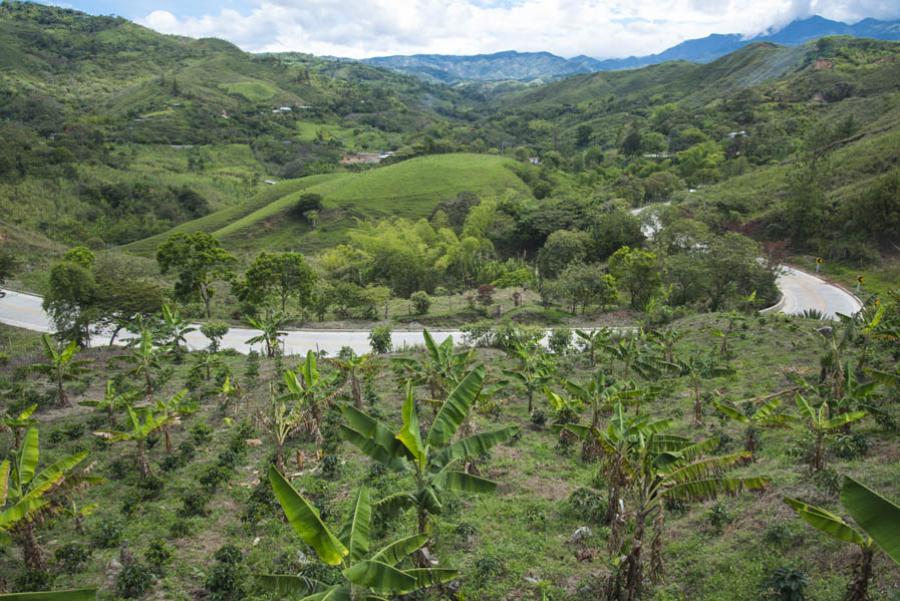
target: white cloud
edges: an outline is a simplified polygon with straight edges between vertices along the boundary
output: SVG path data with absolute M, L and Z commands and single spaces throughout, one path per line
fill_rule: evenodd
M 298 51 L 358 58 L 390 54 L 434 53 L 469 54 L 513 49 L 523 51 L 550 51 L 567 57 L 583 53 L 597 58 L 647 54 L 663 50 L 683 40 L 718 33 L 739 33 L 750 35 L 813 14 L 852 22 L 867 16 L 890 18 L 900 17 L 900 5 L 894 0 L 515 0 L 511 1 L 477 0 L 256 0 L 246 15 L 230 9 L 200 17 L 180 17 L 163 10 L 154 11 L 138 21 L 158 31 L 196 37 L 221 37 L 251 51 Z

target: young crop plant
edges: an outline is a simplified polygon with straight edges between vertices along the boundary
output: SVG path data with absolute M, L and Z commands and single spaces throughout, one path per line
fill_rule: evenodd
M 281 575 L 261 575 L 257 577 L 263 587 L 281 594 L 300 594 L 306 600 L 337 601 L 385 601 L 386 597 L 420 591 L 456 578 L 457 571 L 452 569 L 408 567 L 403 564 L 411 563 L 411 556 L 426 544 L 428 537 L 422 533 L 396 540 L 377 550 L 371 549 L 372 506 L 368 489 L 360 488 L 355 497 L 348 522 L 336 533 L 322 521 L 319 511 L 291 485 L 274 466 L 269 469 L 269 478 L 274 494 L 284 511 L 288 522 L 304 542 L 311 547 L 323 564 L 340 567 L 341 581 L 335 584 L 329 584 L 303 576 Z
M 65 382 L 76 380 L 81 375 L 87 371 L 86 367 L 90 362 L 86 360 L 77 360 L 76 356 L 80 350 L 76 341 L 72 341 L 64 347 L 60 344 L 54 343 L 48 334 L 43 334 L 42 339 L 43 350 L 47 362 L 34 364 L 31 369 L 44 375 L 51 379 L 56 388 L 57 403 L 64 408 L 70 405 L 69 398 L 65 386 Z
M 786 497 L 784 501 L 795 510 L 799 517 L 815 528 L 838 540 L 856 545 L 859 549 L 859 556 L 855 562 L 854 575 L 846 591 L 845 601 L 869 601 L 869 583 L 873 577 L 873 560 L 876 550 L 881 549 L 896 563 L 900 565 L 900 507 L 850 477 L 845 477 L 841 491 L 841 503 L 853 518 L 856 525 L 825 509 L 811 505 L 797 499 Z
M 867 414 L 863 411 L 857 411 L 839 414 L 832 417 L 828 403 L 824 402 L 816 409 L 799 393 L 796 397 L 796 403 L 800 413 L 799 423 L 812 435 L 813 439 L 812 447 L 808 455 L 808 462 L 811 472 L 820 472 L 826 468 L 827 456 L 827 444 L 837 431 L 852 423 L 863 419 Z
M 411 380 L 414 384 L 427 386 L 432 399 L 439 399 L 445 397 L 449 391 L 455 387 L 466 374 L 474 356 L 474 351 L 470 349 L 461 351 L 455 350 L 452 336 L 448 336 L 441 344 L 437 344 L 426 328 L 423 333 L 426 351 L 425 355 L 422 359 L 402 358 L 393 358 L 393 364 L 401 368 L 407 380 Z
M 372 459 L 395 471 L 413 474 L 415 481 L 415 490 L 391 495 L 375 504 L 376 510 L 397 511 L 409 508 L 416 508 L 418 532 L 425 535 L 429 529 L 429 515 L 442 513 L 446 491 L 456 491 L 478 493 L 493 492 L 497 483 L 459 470 L 459 463 L 481 456 L 497 445 L 508 441 L 517 433 L 517 427 L 507 427 L 475 435 L 453 442 L 454 437 L 476 402 L 482 389 L 485 375 L 483 366 L 478 366 L 468 373 L 450 393 L 441 406 L 427 434 L 423 437 L 420 427 L 412 386 L 407 385 L 407 394 L 403 409 L 403 425 L 395 434 L 390 427 L 349 405 L 341 407 L 346 423 L 340 427 L 344 439 L 353 444 Z
M 48 523 L 49 519 L 66 511 L 69 499 L 80 488 L 96 484 L 99 480 L 78 469 L 89 454 L 85 451 L 63 457 L 38 472 L 40 457 L 39 434 L 38 428 L 28 428 L 20 449 L 13 453 L 12 460 L 0 461 L 0 544 L 12 541 L 21 548 L 26 567 L 33 572 L 43 572 L 46 567 L 46 561 L 36 533 L 37 528 Z
M 715 438 L 697 442 L 665 432 L 673 425 L 671 420 L 654 420 L 646 413 L 626 418 L 623 405 L 617 402 L 606 430 L 581 426 L 566 426 L 583 438 L 596 440 L 602 452 L 602 472 L 609 486 L 608 502 L 615 513 L 611 520 L 610 551 L 623 558 L 605 586 L 612 598 L 633 601 L 640 598 L 645 578 L 645 539 L 653 530 L 649 545 L 650 571 L 653 578 L 658 578 L 663 572 L 663 551 L 662 538 L 665 525 L 665 503 L 670 500 L 684 503 L 701 501 L 725 494 L 734 495 L 746 490 L 763 489 L 770 482 L 767 477 L 733 478 L 722 476 L 723 472 L 747 460 L 750 454 L 744 452 L 721 456 L 705 456 L 719 443 Z
M 748 415 L 734 407 L 717 401 L 712 402 L 717 410 L 727 417 L 746 426 L 745 435 L 745 450 L 750 454 L 751 460 L 755 460 L 759 444 L 758 433 L 759 429 L 782 428 L 790 426 L 793 418 L 789 415 L 777 412 L 781 404 L 781 398 L 775 397 L 766 402 L 752 413 Z

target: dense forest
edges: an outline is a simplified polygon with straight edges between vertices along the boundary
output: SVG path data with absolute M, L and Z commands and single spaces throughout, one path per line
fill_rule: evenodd
M 360 62 L 293 53 L 249 54 L 224 41 L 161 35 L 120 18 L 5 0 L 0 6 L 0 300 L 0 331 L 0 599 L 302 599 L 306 601 L 403 599 L 678 600 L 892 601 L 900 597 L 898 438 L 900 285 L 900 43 L 831 36 L 792 48 L 757 42 L 707 64 L 669 62 L 639 69 L 576 75 L 548 83 L 492 82 L 429 83 Z M 784 315 L 784 266 L 816 272 L 862 308 L 854 315 L 837 315 L 825 304 Z M 285 340 L 300 327 L 323 340 L 293 355 Z M 363 343 L 324 350 L 334 332 L 357 332 Z M 22 293 L 39 295 L 38 308 L 21 309 Z M 414 344 L 397 344 L 397 333 L 413 334 Z

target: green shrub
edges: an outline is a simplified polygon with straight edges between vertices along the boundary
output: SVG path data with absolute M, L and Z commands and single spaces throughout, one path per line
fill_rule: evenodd
M 573 336 L 572 330 L 568 328 L 554 328 L 551 332 L 548 338 L 548 346 L 553 353 L 559 355 L 564 355 L 568 353 L 572 346 Z
M 869 449 L 869 442 L 865 435 L 858 433 L 851 433 L 837 436 L 832 446 L 833 452 L 839 457 L 848 460 L 858 459 L 866 456 Z
M 605 518 L 607 510 L 607 501 L 605 497 L 597 491 L 584 487 L 580 487 L 571 493 L 567 502 L 567 509 L 570 515 L 578 519 L 592 523 L 599 524 L 603 522 Z
M 165 566 L 171 562 L 174 552 L 174 548 L 162 539 L 155 539 L 150 544 L 144 555 L 146 563 L 157 576 L 163 576 L 165 571 Z
M 202 422 L 197 422 L 190 430 L 191 439 L 196 447 L 202 447 L 207 444 L 212 440 L 212 430 L 209 426 Z
M 389 325 L 381 325 L 373 328 L 368 337 L 373 353 L 378 354 L 386 354 L 391 352 L 392 348 L 392 331 Z
M 245 575 L 242 563 L 243 559 L 241 551 L 234 546 L 226 545 L 219 549 L 214 556 L 216 562 L 207 576 L 205 587 L 210 594 L 209 598 L 215 601 L 230 601 L 244 598 L 243 583 Z
M 188 490 L 181 496 L 182 506 L 180 513 L 181 517 L 198 517 L 208 515 L 207 505 L 210 499 L 210 495 L 206 491 L 198 490 Z
M 770 597 L 782 601 L 806 601 L 805 592 L 808 581 L 807 577 L 803 572 L 793 568 L 787 567 L 779 567 L 772 571 L 766 579 L 764 584 Z
M 122 539 L 123 529 L 123 524 L 119 521 L 112 519 L 103 519 L 94 526 L 90 535 L 90 540 L 94 546 L 103 549 L 113 548 L 119 545 Z
M 732 522 L 733 518 L 728 509 L 728 506 L 718 501 L 710 510 L 707 515 L 707 519 L 710 525 L 716 533 L 721 533 L 726 525 Z
M 417 291 L 410 296 L 410 300 L 412 303 L 414 311 L 416 315 L 426 315 L 429 311 L 431 304 L 431 300 L 428 294 L 423 291 Z
M 121 597 L 128 598 L 137 598 L 142 596 L 153 587 L 154 575 L 150 567 L 140 562 L 133 560 L 125 563 L 116 578 L 116 590 Z
M 79 572 L 82 567 L 90 560 L 91 554 L 91 549 L 79 543 L 68 543 L 55 550 L 54 557 L 64 573 L 69 574 L 74 574 Z

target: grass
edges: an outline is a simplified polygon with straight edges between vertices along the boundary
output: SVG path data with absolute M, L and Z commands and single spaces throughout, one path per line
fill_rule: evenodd
M 274 377 L 272 362 L 263 360 L 261 385 L 245 387 L 243 403 L 224 412 L 213 396 L 172 432 L 177 448 L 200 422 L 213 428 L 212 441 L 200 445 L 192 462 L 165 473 L 157 467 L 166 455 L 158 442 L 150 454 L 165 487 L 157 496 L 130 502 L 134 513 L 121 513 L 126 500 L 141 496 L 131 464 L 132 447 L 102 445 L 90 436 L 95 418 L 86 407 L 39 412 L 45 461 L 79 449 L 90 449 L 95 472 L 107 481 L 79 496 L 80 503 L 99 502 L 98 510 L 86 521 L 87 537 L 98 535 L 102 524 L 119 523 L 130 552 L 141 559 L 152 540 L 163 538 L 174 548 L 174 558 L 157 584 L 153 597 L 187 601 L 202 589 L 213 567 L 212 555 L 222 544 L 235 544 L 242 552 L 244 573 L 298 570 L 302 545 L 281 518 L 279 507 L 254 503 L 252 495 L 268 465 L 272 449 L 267 434 L 256 427 L 241 437 L 262 439 L 262 446 L 245 446 L 229 479 L 210 497 L 206 517 L 183 517 L 181 497 L 196 491 L 198 478 L 217 462 L 236 435 L 241 416 L 260 416 L 268 404 L 265 381 Z M 512 424 L 521 427 L 522 438 L 474 462 L 480 473 L 501 483 L 495 495 L 453 495 L 434 522 L 432 551 L 443 566 L 461 569 L 459 599 L 536 599 L 539 581 L 553 599 L 576 601 L 598 596 L 592 589 L 607 572 L 604 525 L 592 522 L 568 503 L 572 492 L 581 487 L 595 488 L 596 465 L 580 461 L 577 447 L 568 453 L 559 448 L 557 434 L 549 429 L 533 429 L 520 391 L 507 385 L 498 396 L 499 412 L 474 415 L 473 426 L 478 432 Z M 716 502 L 701 503 L 668 512 L 665 538 L 666 574 L 648 593 L 648 600 L 720 601 L 723 589 L 734 601 L 757 601 L 762 593 L 763 581 L 775 567 L 792 566 L 809 577 L 808 599 L 840 601 L 846 585 L 852 551 L 801 523 L 781 500 L 782 495 L 798 496 L 835 509 L 836 498 L 808 477 L 795 454 L 800 438 L 791 430 L 764 430 L 758 462 L 738 469 L 737 475 L 768 474 L 773 478 L 770 490 L 723 501 L 731 520 L 716 530 L 708 517 Z M 788 384 L 787 369 L 814 378 L 821 349 L 815 322 L 781 316 L 750 317 L 732 335 L 734 375 L 703 382 L 703 387 L 734 401 L 770 392 Z M 315 459 L 314 446 L 298 437 L 287 450 L 294 484 L 316 502 L 328 524 L 339 524 L 359 483 L 372 487 L 375 498 L 401 489 L 408 483 L 402 477 L 373 473 L 369 461 L 347 444 L 338 449 L 339 467 L 335 476 L 325 477 Z M 721 420 L 708 409 L 704 427 L 693 426 L 686 380 L 663 380 L 663 394 L 643 409 L 676 422 L 676 431 L 692 437 L 720 437 L 723 453 L 739 450 L 744 428 Z M 853 475 L 890 498 L 900 497 L 900 482 L 896 480 L 897 439 L 868 420 L 853 430 L 866 436 L 872 446 L 868 457 L 853 460 L 831 459 L 832 468 Z M 705 315 L 683 319 L 673 326 L 686 335 L 677 346 L 680 357 L 718 348 L 724 317 Z M 120 550 L 92 545 L 92 559 L 74 575 L 56 574 L 54 585 L 60 588 L 104 583 L 107 566 Z M 381 358 L 374 384 L 376 410 L 391 424 L 399 424 L 402 389 Z M 873 601 L 889 601 L 900 570 L 881 554 L 876 561 Z M 70 520 L 61 520 L 40 538 L 51 554 L 64 543 L 87 540 L 74 531 Z M 487 366 L 489 381 L 496 381 L 509 362 L 499 351 L 481 349 L 476 358 Z M 378 541 L 412 532 L 415 516 L 407 515 L 375 530 Z M 563 375 L 584 380 L 591 373 L 583 357 L 570 354 L 559 359 Z M 73 387 L 76 399 L 96 397 L 109 373 L 98 372 L 87 386 Z M 17 550 L 0 556 L 0 572 L 13 578 L 20 570 Z M 187 367 L 175 365 L 164 395 L 180 389 Z M 571 533 L 585 525 L 593 531 L 585 543 L 570 543 Z M 241 381 L 244 359 L 231 355 L 225 360 Z M 90 352 L 101 371 L 109 355 L 99 350 Z M 259 510 L 259 521 L 242 519 L 251 506 Z M 302 470 L 292 461 L 298 451 L 307 458 Z M 109 477 L 118 463 L 125 470 L 123 477 Z M 604 360 L 602 367 L 615 373 L 621 368 Z M 106 589 L 101 599 L 116 598 Z M 0 433 L 0 449 L 9 437 Z M 242 598 L 258 599 L 250 590 Z

